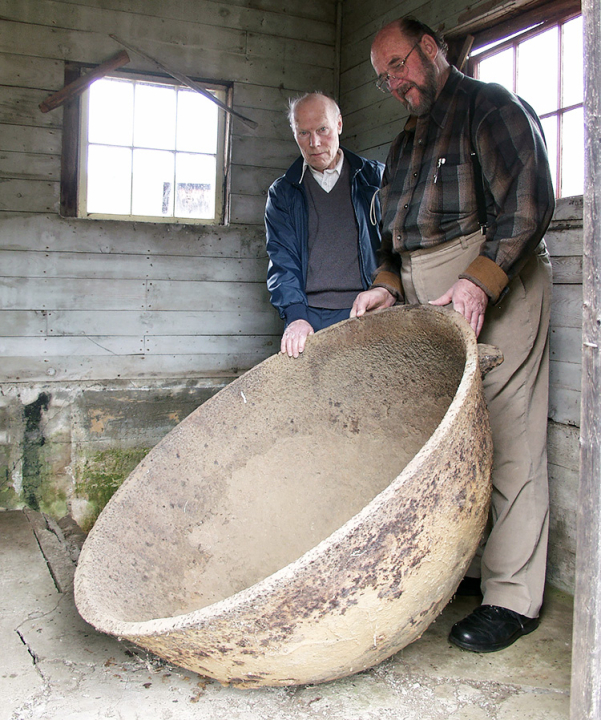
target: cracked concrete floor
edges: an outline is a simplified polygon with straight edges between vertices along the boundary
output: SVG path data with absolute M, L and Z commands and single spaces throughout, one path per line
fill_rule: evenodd
M 341 680 L 316 686 L 251 690 L 236 690 L 170 665 L 136 647 L 96 632 L 80 618 L 73 604 L 69 572 L 70 562 L 63 536 L 57 544 L 53 527 L 39 529 L 39 515 L 15 511 L 0 513 L 0 572 L 2 578 L 0 604 L 0 720 L 102 720 L 110 718 L 117 720 L 310 720 L 316 718 L 335 720 L 568 720 L 572 609 L 571 598 L 556 591 L 549 591 L 540 628 L 504 651 L 488 655 L 476 655 L 453 648 L 446 639 L 450 626 L 475 606 L 475 599 L 460 598 L 451 603 L 421 639 L 372 670 Z M 43 554 L 33 531 L 37 523 L 37 538 L 42 538 Z M 44 532 L 51 542 L 43 542 Z

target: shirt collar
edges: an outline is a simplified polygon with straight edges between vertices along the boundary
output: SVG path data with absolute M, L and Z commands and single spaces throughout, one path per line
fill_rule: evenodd
M 452 99 L 459 84 L 464 75 L 451 65 L 449 75 L 441 91 L 432 108 L 430 115 L 431 119 L 441 127 L 444 127 Z
M 340 177 L 344 160 L 344 153 L 340 147 L 339 152 L 340 156 L 336 166 L 332 169 L 321 172 L 316 170 L 309 165 L 306 160 L 303 160 L 303 166 L 301 175 L 299 183 L 303 182 L 305 171 L 308 168 L 314 177 L 321 176 L 326 173 L 332 174 L 336 173 Z

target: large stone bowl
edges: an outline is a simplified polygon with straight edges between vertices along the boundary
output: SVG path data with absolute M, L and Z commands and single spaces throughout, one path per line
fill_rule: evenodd
M 300 359 L 274 355 L 219 392 L 168 434 L 137 467 L 104 509 L 83 547 L 75 580 L 75 601 L 82 616 L 97 629 L 130 640 L 177 665 L 240 687 L 318 683 L 357 672 L 380 662 L 419 637 L 449 601 L 474 554 L 486 520 L 490 493 L 491 441 L 474 333 L 460 316 L 434 307 L 399 307 L 338 324 L 311 337 Z

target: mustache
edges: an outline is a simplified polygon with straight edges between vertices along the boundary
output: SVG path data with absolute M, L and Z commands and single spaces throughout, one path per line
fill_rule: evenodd
M 422 89 L 415 83 L 413 82 L 407 82 L 399 86 L 396 91 L 400 95 L 404 97 L 409 90 L 413 88 L 420 90 Z

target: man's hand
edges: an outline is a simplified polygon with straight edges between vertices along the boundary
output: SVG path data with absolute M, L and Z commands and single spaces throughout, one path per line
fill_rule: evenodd
M 306 320 L 300 319 L 291 323 L 286 328 L 282 337 L 280 350 L 282 354 L 286 354 L 290 357 L 298 358 L 300 353 L 304 352 L 307 336 L 314 334 L 312 326 Z
M 351 318 L 363 316 L 366 313 L 378 309 L 391 307 L 396 302 L 395 298 L 386 288 L 380 287 L 376 287 L 358 294 L 353 304 L 350 315 Z
M 452 303 L 453 309 L 460 313 L 466 319 L 473 329 L 477 337 L 482 329 L 486 310 L 488 303 L 488 297 L 484 291 L 478 286 L 469 280 L 465 279 L 459 279 L 446 293 L 437 299 L 429 302 L 430 304 L 440 306 L 448 305 Z

